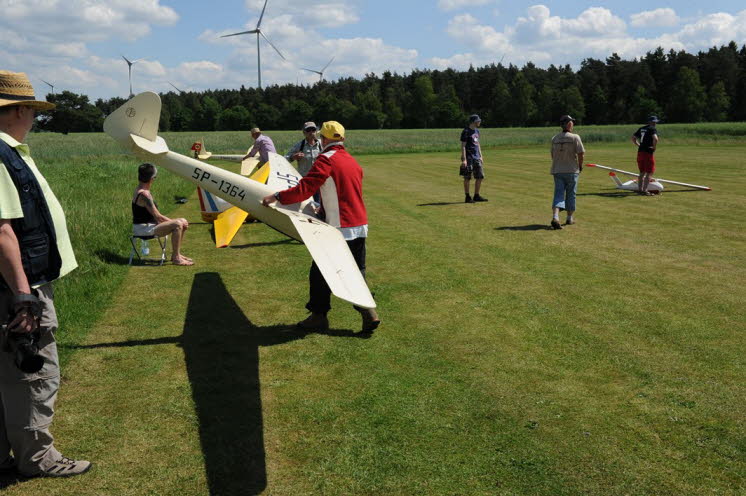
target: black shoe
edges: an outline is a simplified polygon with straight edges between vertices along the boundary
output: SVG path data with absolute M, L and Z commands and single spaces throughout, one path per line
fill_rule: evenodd
M 470 195 L 468 194 L 466 194 L 465 197 L 465 203 L 474 203 L 474 201 Z
M 326 314 L 316 313 L 311 313 L 305 320 L 301 321 L 296 324 L 297 327 L 303 330 L 316 331 L 323 331 L 329 329 L 329 322 Z
M 475 194 L 474 198 L 473 199 L 474 202 L 486 202 L 489 200 L 485 198 L 479 195 L 480 194 Z
M 556 230 L 558 230 L 563 229 L 563 228 L 559 221 L 555 219 L 554 218 L 551 222 L 551 227 Z

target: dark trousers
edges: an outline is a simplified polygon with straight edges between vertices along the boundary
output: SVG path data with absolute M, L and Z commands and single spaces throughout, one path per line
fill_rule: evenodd
M 330 302 L 331 292 L 329 287 L 315 262 L 313 262 L 309 274 L 309 300 L 305 307 L 313 313 L 326 314 L 331 308 Z M 364 278 L 365 276 L 366 245 L 365 244 L 366 238 L 362 237 L 347 242 L 351 252 Z

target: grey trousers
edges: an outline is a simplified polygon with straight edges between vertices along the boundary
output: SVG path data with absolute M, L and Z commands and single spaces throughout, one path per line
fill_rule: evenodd
M 7 466 L 10 462 L 10 453 L 12 449 L 16 462 L 18 471 L 24 475 L 35 475 L 48 468 L 62 456 L 53 446 L 53 438 L 49 430 L 54 414 L 54 406 L 60 382 L 59 364 L 56 343 L 54 336 L 58 326 L 57 316 L 53 303 L 53 291 L 51 283 L 36 289 L 33 293 L 42 301 L 41 335 L 38 343 L 40 354 L 44 359 L 44 365 L 38 373 L 26 374 L 17 368 L 12 354 L 6 351 L 6 333 L 0 333 L 0 467 Z M 11 291 L 0 291 L 0 324 L 7 324 L 12 318 L 11 311 L 12 295 Z

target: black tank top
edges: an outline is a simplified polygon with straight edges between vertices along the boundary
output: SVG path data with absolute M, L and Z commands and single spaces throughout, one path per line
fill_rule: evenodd
M 135 199 L 132 203 L 132 210 L 133 224 L 141 224 L 156 223 L 154 216 L 150 213 L 146 207 L 139 206 L 136 203 L 142 193 L 138 193 Z

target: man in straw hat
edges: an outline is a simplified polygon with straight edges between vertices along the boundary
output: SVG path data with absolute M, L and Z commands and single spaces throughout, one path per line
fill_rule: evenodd
M 359 164 L 346 150 L 344 145 L 345 129 L 341 124 L 335 121 L 323 122 L 320 133 L 323 148 L 312 167 L 296 186 L 267 196 L 262 200 L 265 206 L 278 201 L 282 204 L 291 204 L 305 200 L 320 190 L 321 202 L 321 216 L 328 223 L 338 228 L 346 241 L 361 272 L 365 277 L 366 240 L 368 232 L 367 214 L 362 195 L 363 171 Z M 330 326 L 326 315 L 331 308 L 330 302 L 331 290 L 314 261 L 309 274 L 309 300 L 305 307 L 312 313 L 308 318 L 298 323 L 299 327 L 306 330 L 325 330 Z M 354 308 L 362 315 L 362 332 L 371 333 L 381 324 L 375 309 Z
M 68 459 L 55 449 L 50 431 L 60 377 L 55 335 L 58 325 L 53 299 L 52 283 L 77 267 L 66 226 L 65 216 L 60 204 L 36 166 L 24 141 L 34 122 L 36 111 L 54 109 L 54 104 L 36 100 L 33 88 L 25 74 L 0 70 L 0 220 L 0 323 L 3 329 L 0 336 L 0 472 L 16 469 L 22 476 L 69 476 L 84 473 L 91 467 L 90 462 Z

